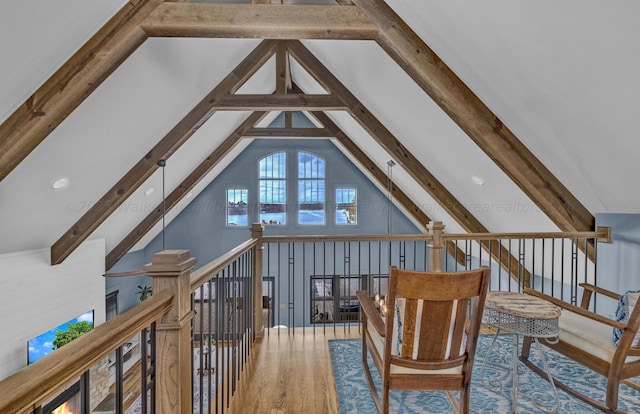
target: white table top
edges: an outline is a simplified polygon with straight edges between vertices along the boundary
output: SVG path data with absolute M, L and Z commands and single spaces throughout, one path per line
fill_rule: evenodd
M 497 311 L 514 316 L 531 319 L 554 319 L 559 317 L 561 312 L 560 308 L 545 300 L 537 297 L 519 293 L 498 291 L 487 292 L 485 307 Z

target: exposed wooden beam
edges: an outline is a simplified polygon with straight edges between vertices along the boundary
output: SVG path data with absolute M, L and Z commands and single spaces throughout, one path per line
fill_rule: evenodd
M 128 57 L 147 39 L 147 35 L 138 27 L 140 22 L 160 4 L 161 0 L 128 1 L 119 12 L 112 18 L 19 107 L 0 126 L 0 182 L 36 147 L 88 96 Z
M 440 183 L 423 165 L 344 85 L 299 41 L 288 41 L 288 48 L 290 53 L 297 61 L 305 69 L 314 77 L 316 81 L 332 93 L 340 97 L 349 108 L 350 113 L 354 118 L 404 169 L 441 207 L 468 232 L 475 233 L 489 233 L 488 229 L 481 224 L 479 220 Z M 495 258 L 499 260 L 504 268 L 518 269 L 518 259 L 510 255 L 507 249 L 497 243 L 485 241 L 481 242 L 487 251 L 491 251 Z M 461 260 L 456 253 L 455 260 Z M 528 271 L 524 271 L 528 277 Z
M 123 202 L 158 168 L 157 162 L 162 159 L 168 159 L 213 113 L 213 103 L 217 97 L 237 91 L 275 52 L 275 42 L 267 40 L 262 42 L 230 73 L 210 92 L 175 126 L 127 173 L 90 209 L 69 229 L 59 238 L 51 248 L 51 264 L 59 264 L 67 257 Z
M 220 162 L 220 160 L 232 150 L 242 138 L 246 130 L 251 128 L 265 116 L 268 112 L 254 112 L 245 119 L 212 153 L 201 163 L 165 198 L 164 211 L 169 211 L 177 205 L 204 177 L 214 167 Z M 115 247 L 110 251 L 106 257 L 106 270 L 111 269 L 115 263 L 119 260 L 161 220 L 163 215 L 163 206 L 161 203 L 153 210 Z
M 141 24 L 141 28 L 151 37 L 197 37 L 295 39 L 347 39 L 374 40 L 379 30 L 356 6 L 252 4 L 208 3 L 178 3 L 166 2 L 160 6 Z
M 276 94 L 285 94 L 291 91 L 292 85 L 289 56 L 284 42 L 279 41 L 278 44 L 276 54 Z
M 451 118 L 540 208 L 562 231 L 585 231 L 594 229 L 595 217 L 580 202 L 525 146 L 502 122 L 453 72 L 391 8 L 383 0 L 351 0 L 381 29 L 376 41 Z
M 332 132 L 326 128 L 286 128 L 250 128 L 244 132 L 243 136 L 249 138 L 274 138 L 313 139 L 318 138 L 322 139 L 333 138 Z
M 357 98 L 299 41 L 288 41 L 289 52 L 297 61 L 306 70 L 324 87 L 342 100 L 355 120 L 403 167 L 424 190 L 428 193 L 468 232 L 487 232 L 487 230 L 424 166 Z
M 283 94 L 279 95 L 251 94 L 239 94 L 235 95 L 225 95 L 214 99 L 211 103 L 216 110 L 252 111 L 299 110 L 343 110 L 347 109 L 341 99 L 334 95 L 329 95 L 321 94 L 317 95 L 305 94 Z

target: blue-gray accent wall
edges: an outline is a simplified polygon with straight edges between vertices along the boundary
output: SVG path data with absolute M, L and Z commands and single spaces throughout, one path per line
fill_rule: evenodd
M 249 223 L 259 222 L 258 199 L 258 161 L 271 153 L 283 151 L 287 153 L 288 203 L 287 224 L 282 226 L 266 226 L 265 235 L 364 234 L 384 234 L 388 233 L 389 197 L 377 187 L 329 140 L 258 139 L 253 142 L 173 220 L 166 226 L 164 236 L 166 249 L 188 249 L 198 261 L 197 267 L 204 265 L 239 244 L 250 238 L 250 227 L 226 226 L 226 189 L 241 187 L 249 189 Z M 326 163 L 326 216 L 325 225 L 301 225 L 296 223 L 296 199 L 297 151 L 309 152 L 323 158 Z M 357 189 L 357 225 L 335 225 L 335 188 L 352 186 Z M 145 263 L 149 263 L 154 253 L 162 250 L 162 234 L 158 234 L 142 251 L 129 253 L 112 268 L 111 272 L 139 269 Z M 400 210 L 391 206 L 391 231 L 396 234 L 415 234 L 421 232 Z M 295 113 L 294 127 L 314 127 L 304 115 Z M 117 288 L 125 291 L 124 280 L 107 279 L 107 293 Z M 138 285 L 152 282 L 135 279 L 128 290 L 136 289 Z M 283 126 L 284 118 L 280 116 L 270 126 L 275 127 Z M 171 174 L 171 159 L 167 161 L 166 173 Z M 120 311 L 126 309 L 123 302 Z M 387 165 L 378 167 L 385 169 Z

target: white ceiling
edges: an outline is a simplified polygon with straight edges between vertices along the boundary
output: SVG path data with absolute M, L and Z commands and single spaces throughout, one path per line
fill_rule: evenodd
M 637 75 L 640 71 L 640 2 L 567 0 L 560 2 L 490 0 L 479 2 L 456 0 L 419 1 L 387 0 L 390 5 L 592 213 L 640 213 L 640 196 L 635 190 L 635 177 L 640 176 L 640 141 L 635 137 L 640 129 L 640 82 Z M 50 246 L 190 110 L 260 41 L 249 39 L 149 39 L 126 61 L 10 174 L 0 184 L 0 253 Z M 314 40 L 303 42 L 385 125 L 490 231 L 542 231 L 558 229 L 374 42 Z M 0 3 L 0 120 L 1 123 L 126 2 L 119 0 L 88 2 L 84 0 L 6 0 Z M 216 114 L 166 163 L 167 192 L 175 188 L 248 114 L 225 112 Z M 161 200 L 161 171 L 157 172 L 90 237 L 104 237 L 109 251 Z M 393 179 L 432 219 L 443 220 L 451 233 L 462 229 L 398 166 L 393 169 Z M 386 172 L 389 156 L 347 113 L 333 112 L 329 116 Z M 242 88 L 242 92 L 269 93 L 274 89 L 273 59 Z M 318 92 L 318 87 L 299 65 L 293 64 L 293 80 L 308 93 Z M 193 193 L 201 191 L 243 147 L 236 149 L 197 186 Z M 68 188 L 55 191 L 50 186 L 60 176 L 71 180 Z M 485 179 L 484 187 L 472 183 L 472 174 Z M 142 248 L 153 235 L 154 231 L 135 247 Z M 143 194 L 150 186 L 157 190 L 148 197 Z

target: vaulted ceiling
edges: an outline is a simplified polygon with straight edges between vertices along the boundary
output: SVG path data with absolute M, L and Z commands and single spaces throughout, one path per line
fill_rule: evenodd
M 292 4 L 203 4 L 146 0 L 61 1 L 11 0 L 0 5 L 0 203 L 0 253 L 52 246 L 52 262 L 62 262 L 85 238 L 106 238 L 108 267 L 130 249 L 142 248 L 159 230 L 160 190 L 147 195 L 149 188 L 160 189 L 162 177 L 156 161 L 165 158 L 170 220 L 256 137 L 270 135 L 328 136 L 374 181 L 384 188 L 387 161 L 394 160 L 395 201 L 419 224 L 428 219 L 445 221 L 448 232 L 590 230 L 595 213 L 637 213 L 640 208 L 634 177 L 638 176 L 640 85 L 639 25 L 640 4 L 628 0 L 611 3 L 575 1 L 547 4 L 534 1 L 450 1 L 363 0 L 341 1 L 284 1 Z M 318 131 L 266 131 L 262 129 L 282 110 L 303 110 L 318 126 Z M 62 176 L 70 181 L 65 189 L 53 190 L 51 184 Z M 482 178 L 484 185 L 474 184 L 471 176 Z

